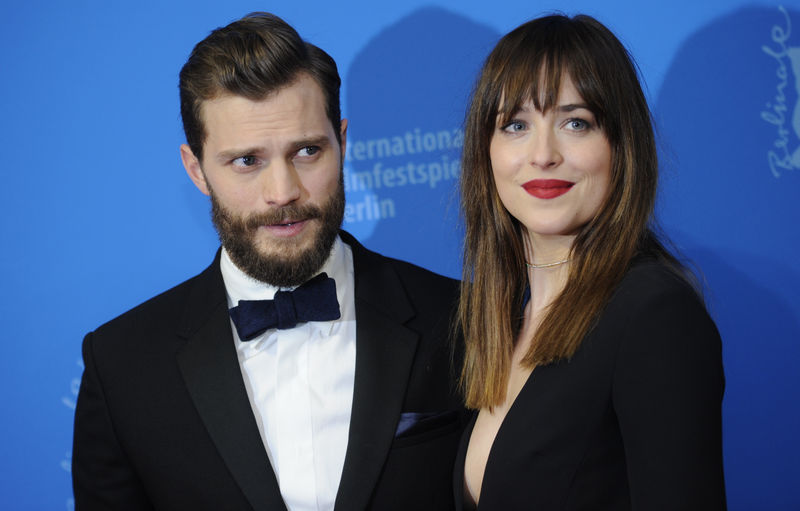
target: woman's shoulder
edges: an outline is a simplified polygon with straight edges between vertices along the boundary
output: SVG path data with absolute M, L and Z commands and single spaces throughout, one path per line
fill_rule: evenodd
M 652 342 L 662 338 L 667 342 L 674 342 L 675 336 L 689 340 L 698 337 L 717 340 L 719 335 L 713 320 L 707 310 L 701 294 L 695 287 L 690 276 L 680 268 L 675 268 L 655 258 L 637 258 L 631 265 L 609 300 L 598 327 L 607 332 L 614 332 L 622 342 L 626 339 L 647 337 Z
M 634 308 L 643 307 L 653 302 L 672 302 L 687 303 L 705 308 L 700 292 L 694 285 L 693 278 L 685 269 L 671 266 L 655 258 L 646 258 L 642 257 L 634 260 L 615 291 L 610 301 L 621 301 Z
M 688 276 L 656 259 L 636 259 L 629 269 L 610 300 L 604 316 L 605 327 L 615 331 L 624 352 L 652 353 L 679 352 L 686 354 L 698 349 L 718 354 L 720 343 L 719 333 L 705 306 L 703 299 Z

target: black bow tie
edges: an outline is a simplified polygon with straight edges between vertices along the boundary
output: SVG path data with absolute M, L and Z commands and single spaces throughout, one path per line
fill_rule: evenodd
M 312 321 L 328 321 L 340 318 L 339 304 L 336 295 L 335 280 L 322 273 L 291 291 L 277 291 L 272 300 L 241 300 L 229 312 L 241 341 L 251 340 L 270 328 L 287 329 L 295 327 L 298 323 Z

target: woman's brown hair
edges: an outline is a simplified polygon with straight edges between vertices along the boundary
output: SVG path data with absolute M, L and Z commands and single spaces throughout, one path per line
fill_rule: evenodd
M 527 22 L 502 38 L 488 57 L 474 89 L 467 118 L 462 162 L 461 203 L 465 221 L 464 260 L 459 319 L 466 345 L 461 381 L 469 408 L 496 407 L 504 401 L 514 342 L 520 331 L 523 296 L 526 286 L 524 228 L 504 207 L 495 188 L 489 152 L 490 141 L 497 125 L 505 124 L 526 101 L 532 101 L 536 109 L 545 112 L 556 104 L 563 76 L 569 77 L 608 139 L 612 152 L 609 192 L 595 218 L 580 229 L 572 246 L 566 286 L 546 310 L 522 364 L 532 367 L 572 357 L 637 254 L 650 254 L 674 266 L 678 264 L 659 242 L 649 227 L 656 195 L 658 160 L 650 113 L 633 61 L 624 46 L 603 24 L 588 16 L 551 15 Z

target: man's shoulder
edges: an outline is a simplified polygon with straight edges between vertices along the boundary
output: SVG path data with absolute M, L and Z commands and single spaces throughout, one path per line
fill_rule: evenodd
M 434 272 L 418 265 L 405 261 L 378 254 L 378 256 L 385 260 L 386 264 L 391 265 L 404 282 L 426 286 L 434 286 L 449 289 L 458 286 L 459 281 Z
M 387 316 L 404 322 L 413 317 L 417 328 L 422 332 L 439 332 L 433 338 L 446 337 L 449 330 L 450 320 L 455 313 L 459 290 L 459 282 L 408 262 L 385 256 L 369 250 L 343 236 L 353 250 L 356 302 L 369 305 L 367 310 L 381 311 Z
M 391 269 L 406 286 L 419 286 L 426 287 L 432 291 L 438 289 L 450 291 L 458 286 L 459 281 L 436 273 L 432 271 L 412 263 L 380 254 L 364 247 L 351 235 L 342 230 L 341 235 L 344 242 L 350 246 L 354 254 L 354 264 L 357 274 L 365 270 L 373 270 L 383 268 Z
M 206 294 L 201 288 L 210 288 L 214 286 L 211 282 L 214 278 L 214 263 L 202 272 L 154 296 L 101 325 L 93 332 L 97 334 L 129 332 L 176 326 L 179 322 L 188 308 L 193 297 Z M 212 298 L 219 300 L 224 299 L 224 293 L 217 293 L 220 295 Z M 205 297 L 212 300 L 211 296 Z

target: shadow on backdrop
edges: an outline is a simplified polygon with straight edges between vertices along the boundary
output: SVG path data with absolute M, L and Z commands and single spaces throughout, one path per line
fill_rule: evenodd
M 685 41 L 670 67 L 657 101 L 657 122 L 666 145 L 661 158 L 664 163 L 659 213 L 666 230 L 704 272 L 710 291 L 709 304 L 722 334 L 727 385 L 724 408 L 724 435 L 727 489 L 730 510 L 773 509 L 800 509 L 800 495 L 796 489 L 800 470 L 788 454 L 800 452 L 800 412 L 796 404 L 800 401 L 800 274 L 793 259 L 800 246 L 798 191 L 800 179 L 800 12 L 774 7 L 740 9 L 705 26 Z
M 499 36 L 493 29 L 446 10 L 432 7 L 418 10 L 388 27 L 369 42 L 355 57 L 345 80 L 349 120 L 347 156 L 345 164 L 347 204 L 344 227 L 371 248 L 397 258 L 408 260 L 449 276 L 459 276 L 461 237 L 457 191 L 463 135 L 462 125 L 468 97 L 480 66 Z

